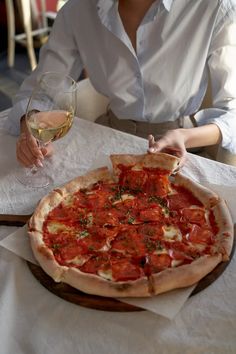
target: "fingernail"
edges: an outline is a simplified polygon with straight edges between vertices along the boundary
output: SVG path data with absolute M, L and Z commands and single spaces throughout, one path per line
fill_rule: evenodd
M 37 160 L 36 163 L 37 167 L 43 167 L 43 165 L 41 161 L 39 160 Z
M 155 153 L 157 150 L 156 149 L 152 147 L 152 148 L 149 149 L 150 152 Z

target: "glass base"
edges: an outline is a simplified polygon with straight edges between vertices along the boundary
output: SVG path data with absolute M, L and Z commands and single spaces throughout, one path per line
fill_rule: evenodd
M 34 168 L 27 168 L 21 167 L 23 168 L 19 168 L 15 174 L 15 178 L 18 179 L 16 180 L 25 186 L 32 188 L 42 188 L 46 187 L 52 182 L 50 177 L 46 174 L 44 169 L 43 168 L 39 168 L 37 169 L 33 167 Z

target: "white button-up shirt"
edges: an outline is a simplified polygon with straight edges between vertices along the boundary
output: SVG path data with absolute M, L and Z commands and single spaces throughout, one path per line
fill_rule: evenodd
M 219 126 L 223 137 L 222 146 L 231 152 L 236 154 L 236 2 L 231 0 L 166 0 L 154 1 L 142 21 L 137 31 L 137 42 L 135 51 L 128 36 L 125 31 L 118 12 L 118 0 L 71 0 L 59 11 L 47 44 L 41 50 L 39 63 L 35 71 L 26 79 L 14 101 L 14 105 L 9 116 L 9 124 L 11 132 L 17 134 L 19 130 L 19 120 L 25 111 L 26 100 L 36 83 L 37 77 L 46 71 L 59 71 L 70 75 L 77 80 L 85 67 L 95 89 L 109 98 L 111 110 L 121 119 L 127 118 L 139 121 L 158 122 L 173 121 L 179 117 L 196 113 L 199 109 L 207 87 L 207 83 L 210 75 L 213 97 L 213 108 L 199 111 L 195 116 L 199 126 L 213 122 Z

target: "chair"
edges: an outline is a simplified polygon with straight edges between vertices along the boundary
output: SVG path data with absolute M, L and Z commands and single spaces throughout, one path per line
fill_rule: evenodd
M 21 13 L 22 17 L 23 26 L 24 32 L 16 35 L 15 26 L 15 9 L 13 0 L 5 0 L 6 4 L 6 8 L 8 28 L 8 66 L 13 68 L 15 59 L 15 44 L 16 42 L 20 43 L 25 46 L 26 46 L 30 63 L 31 68 L 33 71 L 37 64 L 34 47 L 34 36 L 40 36 L 45 39 L 47 36 L 50 30 L 49 26 L 47 24 L 47 18 L 46 5 L 45 0 L 40 0 L 41 10 L 41 16 L 37 16 L 39 15 L 37 7 L 35 0 L 18 0 L 17 4 Z M 32 30 L 33 13 L 35 18 L 38 20 L 40 18 L 42 19 L 37 24 L 37 28 Z
M 83 119 L 94 121 L 101 115 L 106 112 L 107 107 L 109 102 L 108 98 L 102 95 L 95 90 L 90 81 L 89 78 L 88 78 L 78 82 L 77 101 L 77 110 L 76 112 L 77 116 Z

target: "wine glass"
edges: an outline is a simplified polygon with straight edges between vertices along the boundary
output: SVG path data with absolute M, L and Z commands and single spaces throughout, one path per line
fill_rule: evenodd
M 43 147 L 52 142 L 61 138 L 67 134 L 72 125 L 76 107 L 76 95 L 77 83 L 70 77 L 57 72 L 46 72 L 41 77 L 38 83 L 32 93 L 27 106 L 25 120 L 30 133 L 36 138 L 39 147 Z M 30 168 L 23 168 L 17 173 L 16 177 L 21 183 L 30 187 L 35 187 L 37 188 L 49 186 L 51 179 L 45 172 L 44 167 L 38 169 L 35 165 Z

